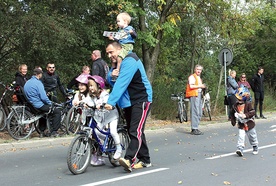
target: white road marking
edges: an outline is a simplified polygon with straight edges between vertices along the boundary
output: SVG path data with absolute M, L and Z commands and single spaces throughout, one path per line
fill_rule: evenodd
M 143 175 L 152 173 L 162 171 L 169 169 L 170 168 L 158 168 L 160 169 L 156 169 L 143 172 L 139 173 L 137 173 L 133 174 L 133 173 L 128 175 L 115 178 L 105 180 L 96 182 L 83 185 L 81 186 L 94 186 L 108 183 L 121 180 L 128 179 L 134 177 L 141 176 Z
M 220 155 L 207 158 L 205 159 L 211 160 L 220 158 L 227 157 L 232 155 L 236 155 L 236 153 L 234 152 L 232 153 L 224 154 Z M 272 147 L 276 146 L 276 144 L 269 144 L 271 145 L 267 145 L 265 146 L 259 147 L 259 149 L 263 149 Z M 247 149 L 247 150 L 242 151 L 244 152 L 249 152 L 253 150 L 251 149 Z
M 276 128 L 276 125 L 273 125 L 269 128 Z

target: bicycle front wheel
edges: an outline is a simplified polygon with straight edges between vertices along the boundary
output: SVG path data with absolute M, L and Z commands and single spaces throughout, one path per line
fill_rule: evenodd
M 17 110 L 13 110 L 9 115 L 7 119 L 7 126 L 8 132 L 13 139 L 20 140 L 25 139 L 29 137 L 33 131 L 34 127 L 34 123 L 37 122 L 31 120 L 33 116 L 29 111 L 21 109 L 15 109 Z M 31 122 L 26 122 L 29 120 Z M 23 121 L 25 122 L 23 125 Z
M 91 158 L 91 140 L 84 134 L 80 135 L 77 135 L 71 142 L 69 146 L 67 157 L 67 164 L 70 171 L 75 175 L 80 174 L 85 172 L 90 162 Z
M 180 121 L 180 123 L 184 122 L 182 121 L 187 122 L 188 118 L 187 120 L 187 112 L 185 104 L 183 102 L 179 102 L 178 105 L 178 117 Z
M 124 129 L 120 129 L 119 128 L 118 133 L 120 139 L 120 143 L 122 148 L 122 152 L 121 157 L 124 157 L 127 149 L 129 145 L 130 140 L 127 131 Z M 116 150 L 116 146 L 114 141 L 113 138 L 109 138 L 108 147 L 108 157 L 111 164 L 115 167 L 120 166 L 117 160 L 116 162 L 113 157 Z
M 7 117 L 5 112 L 2 106 L 0 106 L 0 131 L 4 130 L 6 126 L 6 117 Z

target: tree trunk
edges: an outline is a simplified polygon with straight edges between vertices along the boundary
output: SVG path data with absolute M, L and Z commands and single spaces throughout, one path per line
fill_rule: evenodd
M 155 67 L 157 63 L 159 54 L 160 52 L 160 42 L 163 36 L 163 30 L 161 29 L 160 30 L 158 30 L 155 36 L 155 37 L 158 41 L 158 42 L 154 47 L 150 47 L 147 43 L 143 42 L 142 47 L 143 61 L 147 75 L 151 83 L 153 80 Z M 166 0 L 166 3 L 162 5 L 162 8 L 159 17 L 159 23 L 160 29 L 162 26 L 162 24 L 166 22 L 166 17 L 169 11 L 173 4 L 174 4 L 175 0 Z M 147 31 L 146 23 L 146 19 L 145 15 L 141 14 L 139 16 L 140 29 L 143 33 Z M 144 0 L 138 0 L 139 4 L 139 7 L 145 12 L 144 4 Z

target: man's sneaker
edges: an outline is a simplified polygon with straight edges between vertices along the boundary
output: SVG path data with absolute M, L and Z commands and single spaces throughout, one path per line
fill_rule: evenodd
M 255 115 L 255 119 L 261 119 L 256 115 Z
M 119 161 L 120 165 L 125 168 L 123 169 L 128 172 L 132 172 L 132 168 L 131 165 L 130 160 L 124 159 L 125 158 L 120 158 Z
M 236 152 L 236 154 L 240 156 L 241 158 L 243 155 L 243 149 L 238 149 Z
M 258 154 L 258 146 L 253 146 L 253 154 L 256 155 Z
M 150 163 L 145 163 L 141 161 L 139 161 L 135 164 L 134 164 L 133 168 L 136 169 L 140 169 L 145 167 L 146 168 L 150 167 L 153 165 Z
M 259 116 L 263 119 L 268 119 L 263 115 Z
M 191 134 L 194 135 L 203 135 L 204 133 L 197 129 L 192 129 Z

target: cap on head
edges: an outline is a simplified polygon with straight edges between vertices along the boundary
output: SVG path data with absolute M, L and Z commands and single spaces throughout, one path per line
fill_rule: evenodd
M 246 87 L 242 85 L 240 85 L 242 86 L 237 89 L 239 90 L 237 90 L 235 95 L 237 99 L 241 101 L 245 101 L 250 99 L 250 92 L 247 87 Z
M 91 79 L 92 79 L 98 84 L 101 89 L 104 89 L 105 87 L 105 83 L 104 79 L 100 76 L 96 75 L 90 76 L 90 74 L 88 78 Z
M 90 75 L 86 74 L 83 74 L 79 75 L 76 79 L 79 83 L 88 84 L 88 76 Z

